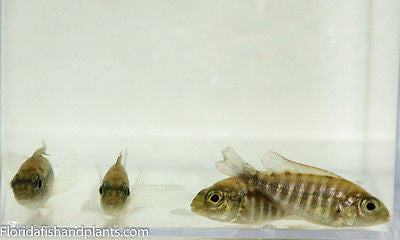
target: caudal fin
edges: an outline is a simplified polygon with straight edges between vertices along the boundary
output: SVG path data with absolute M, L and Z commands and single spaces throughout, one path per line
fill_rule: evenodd
M 224 159 L 223 161 L 220 161 L 216 163 L 216 168 L 222 173 L 228 176 L 234 177 L 236 176 L 244 178 L 247 178 L 252 176 L 258 172 L 251 166 L 251 165 L 246 162 L 234 151 L 232 147 L 226 147 L 222 152 Z

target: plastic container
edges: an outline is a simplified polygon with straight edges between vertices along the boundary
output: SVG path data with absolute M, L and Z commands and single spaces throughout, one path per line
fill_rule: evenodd
M 396 140 L 398 104 L 399 20 L 399 1 L 233 1 L 60 1 L 40 0 L 36 1 L 2 1 L 1 88 L 1 140 L 2 164 L 0 221 L 4 225 L 53 225 L 69 227 L 95 225 L 99 227 L 118 225 L 149 228 L 151 237 L 263 238 L 298 239 L 399 239 L 400 176 Z M 357 183 L 382 200 L 391 211 L 392 219 L 389 224 L 363 228 L 329 228 L 301 221 L 283 220 L 260 226 L 228 224 L 205 218 L 190 212 L 189 205 L 196 193 L 224 177 L 213 165 L 222 158 L 221 149 L 231 145 L 247 161 L 261 170 L 260 158 L 265 151 L 274 150 L 295 161 L 329 170 Z M 7 152 L 29 155 L 40 146 L 42 138 L 46 143 L 56 175 L 63 169 L 77 164 L 79 180 L 70 190 L 54 198 L 51 208 L 53 214 L 33 213 L 18 205 L 12 195 L 6 170 L 13 167 L 5 165 Z M 119 151 L 128 150 L 127 170 L 131 183 L 142 173 L 142 181 L 133 196 L 134 210 L 121 221 L 115 221 L 92 209 L 98 207 L 98 167 L 104 173 L 115 161 Z

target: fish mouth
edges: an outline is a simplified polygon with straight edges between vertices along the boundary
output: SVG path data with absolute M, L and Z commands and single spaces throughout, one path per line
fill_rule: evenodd
M 193 203 L 193 201 L 190 206 L 190 209 L 191 211 L 196 213 L 199 212 L 200 208 L 195 206 Z
M 17 200 L 28 200 L 33 198 L 33 196 L 24 192 L 14 192 L 14 195 Z
M 193 200 L 190 205 L 190 207 L 192 210 L 196 208 L 194 205 Z

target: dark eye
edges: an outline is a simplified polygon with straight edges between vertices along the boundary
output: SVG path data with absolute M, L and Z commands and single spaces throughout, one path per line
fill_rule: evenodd
M 369 214 L 374 214 L 378 212 L 379 208 L 379 203 L 376 199 L 370 198 L 368 198 L 363 200 L 362 199 L 361 206 L 363 210 L 363 211 Z
M 104 189 L 103 184 L 99 189 L 100 196 L 101 195 L 103 195 Z
M 42 178 L 41 180 L 40 176 L 36 176 L 35 180 L 34 181 L 34 185 L 37 189 L 37 190 L 41 189 L 42 185 Z
M 220 197 L 219 198 L 218 194 L 214 194 L 210 196 L 210 201 L 215 203 L 219 201 Z
M 372 211 L 376 209 L 376 207 L 374 203 L 370 202 L 366 204 L 366 206 L 367 210 Z
M 39 178 L 37 182 L 37 187 L 40 189 L 42 186 L 42 180 Z
M 14 179 L 11 181 L 11 187 L 14 188 L 15 188 L 16 182 Z
M 121 184 L 120 189 L 122 190 L 120 190 L 127 198 L 130 194 L 129 186 L 126 184 Z
M 209 202 L 213 204 L 218 204 L 222 199 L 222 194 L 219 192 L 211 192 L 213 193 L 209 194 L 207 199 L 208 201 Z

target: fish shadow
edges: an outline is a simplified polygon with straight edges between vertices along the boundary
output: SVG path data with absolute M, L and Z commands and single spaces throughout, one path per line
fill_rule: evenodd
M 183 208 L 177 208 L 179 209 L 174 209 L 169 212 L 173 215 L 182 216 L 194 216 L 195 214 L 191 211 L 187 209 Z
M 109 228 L 112 227 L 124 227 L 128 224 L 126 224 L 126 219 L 122 217 L 112 217 L 106 221 L 103 227 Z
M 103 226 L 104 227 L 127 227 L 130 225 L 126 223 L 127 219 L 131 217 L 131 215 L 133 215 L 142 210 L 147 208 L 149 207 L 135 207 L 131 209 L 129 209 L 127 213 L 123 214 L 120 216 L 110 216 L 104 215 L 104 217 L 106 220 Z

